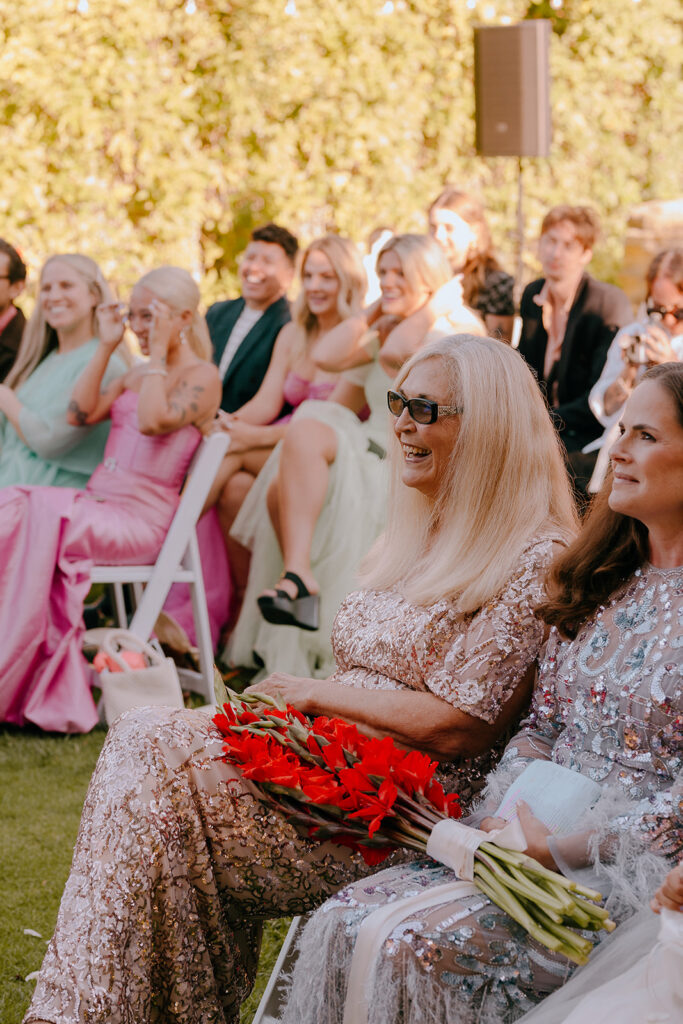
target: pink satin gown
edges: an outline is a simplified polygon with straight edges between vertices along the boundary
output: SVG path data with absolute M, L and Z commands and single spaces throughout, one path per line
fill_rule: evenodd
M 142 564 L 155 561 L 179 501 L 179 491 L 202 434 L 191 424 L 167 435 L 145 436 L 138 429 L 136 392 L 125 391 L 112 406 L 112 424 L 102 464 L 98 466 L 84 491 L 53 487 L 23 486 L 0 489 L 0 720 L 20 725 L 31 722 L 46 730 L 65 732 L 89 732 L 98 718 L 91 692 L 91 671 L 81 652 L 83 602 L 90 587 L 90 571 L 93 564 Z

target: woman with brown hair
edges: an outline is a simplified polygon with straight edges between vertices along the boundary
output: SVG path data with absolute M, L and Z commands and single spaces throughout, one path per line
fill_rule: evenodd
M 482 317 L 490 335 L 509 342 L 511 337 L 514 317 L 513 278 L 502 269 L 494 252 L 490 232 L 482 203 L 470 193 L 451 187 L 446 187 L 429 206 L 428 215 L 430 232 L 442 248 L 449 261 L 454 275 L 460 275 L 463 301 Z
M 489 776 L 484 801 L 467 822 L 488 831 L 502 823 L 495 815 L 512 782 L 519 787 L 513 806 L 527 839 L 527 854 L 607 894 L 610 916 L 619 923 L 646 904 L 654 888 L 683 849 L 681 718 L 683 691 L 683 365 L 670 362 L 649 370 L 627 403 L 612 453 L 612 475 L 590 510 L 579 537 L 553 562 L 546 600 L 536 613 L 552 629 L 536 685 L 530 716 L 508 746 L 499 767 Z M 466 897 L 430 897 L 430 889 L 456 879 L 450 869 L 428 861 L 388 869 L 348 888 L 326 903 L 306 927 L 284 1024 L 341 1024 L 345 1005 L 362 1006 L 367 1024 L 401 1020 L 402 1024 L 513 1022 L 566 980 L 573 967 L 566 958 L 541 946 L 479 892 Z M 375 948 L 376 956 L 363 991 L 347 991 L 357 931 L 377 908 L 413 898 L 401 921 Z M 566 833 L 553 833 L 532 811 L 537 792 L 524 783 L 523 770 L 533 762 L 546 787 L 564 786 L 556 802 L 570 808 L 577 783 L 595 785 L 595 802 L 589 811 L 577 809 Z

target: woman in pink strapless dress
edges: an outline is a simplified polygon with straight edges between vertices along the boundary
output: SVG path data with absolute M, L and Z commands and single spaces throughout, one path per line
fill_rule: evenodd
M 123 323 L 115 306 L 100 308 L 102 327 L 99 347 L 74 388 L 69 415 L 75 423 L 94 423 L 111 415 L 112 425 L 102 464 L 95 471 L 85 490 L 25 486 L 0 489 L 0 688 L 0 720 L 20 725 L 30 722 L 50 731 L 85 732 L 97 724 L 97 712 L 90 692 L 91 672 L 81 653 L 83 603 L 89 588 L 92 564 L 141 564 L 155 561 L 177 506 L 181 485 L 205 427 L 212 421 L 221 398 L 217 369 L 205 358 L 210 352 L 208 330 L 197 310 L 199 291 L 189 274 L 177 268 L 162 268 L 144 276 L 134 288 L 131 299 L 130 322 L 150 360 L 126 373 L 100 394 L 101 381 L 110 358 L 123 334 Z
M 332 373 L 321 370 L 310 357 L 311 346 L 334 327 L 361 309 L 367 281 L 360 256 L 352 242 L 338 236 L 330 235 L 313 241 L 305 251 L 301 266 L 301 290 L 292 310 L 292 321 L 284 326 L 277 338 L 267 373 L 256 395 L 234 414 L 219 412 L 219 426 L 230 433 L 230 446 L 207 502 L 207 507 L 216 506 L 229 558 L 237 604 L 246 584 L 249 562 L 249 553 L 230 536 L 230 529 L 246 495 L 277 443 L 284 437 L 292 410 L 308 399 L 332 400 L 359 411 L 365 402 L 362 388 Z

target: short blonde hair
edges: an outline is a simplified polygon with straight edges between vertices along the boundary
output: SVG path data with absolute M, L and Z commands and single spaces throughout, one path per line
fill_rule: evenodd
M 495 340 L 462 333 L 436 341 L 423 348 L 403 366 L 393 385 L 399 388 L 413 367 L 428 359 L 438 359 L 449 386 L 448 404 L 463 408 L 452 458 L 435 500 L 403 484 L 401 447 L 392 430 L 389 443 L 390 483 L 387 528 L 362 566 L 361 582 L 365 587 L 382 590 L 396 587 L 412 603 L 426 607 L 444 598 L 453 599 L 462 614 L 474 612 L 501 591 L 530 540 L 547 530 L 568 539 L 576 531 L 576 515 L 560 443 L 537 384 L 527 364 L 515 350 Z
M 208 328 L 204 317 L 199 311 L 200 294 L 198 286 L 188 271 L 174 266 L 163 266 L 147 272 L 135 285 L 148 289 L 175 311 L 179 313 L 189 311 L 193 314 L 188 333 L 188 343 L 196 355 L 203 360 L 212 361 L 212 348 Z
M 452 278 L 452 269 L 439 244 L 429 235 L 407 233 L 394 236 L 387 241 L 378 254 L 377 267 L 383 254 L 390 252 L 395 252 L 400 262 L 403 275 L 414 293 L 426 288 L 431 295 Z
M 48 258 L 41 269 L 39 281 L 39 294 L 35 309 L 25 328 L 20 346 L 13 366 L 5 381 L 9 387 L 16 388 L 25 380 L 58 344 L 57 332 L 45 320 L 40 299 L 40 290 L 44 273 L 48 266 L 56 262 L 62 262 L 78 273 L 82 277 L 96 301 L 96 305 L 113 302 L 112 292 L 98 265 L 90 258 L 81 254 L 65 253 L 54 255 Z M 92 329 L 94 338 L 99 334 L 99 325 L 95 306 L 92 319 Z

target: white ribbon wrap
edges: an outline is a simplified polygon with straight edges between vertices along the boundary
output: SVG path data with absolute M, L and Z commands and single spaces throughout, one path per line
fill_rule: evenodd
M 516 818 L 502 829 L 488 832 L 469 827 L 452 819 L 444 819 L 434 826 L 427 844 L 427 854 L 452 869 L 461 881 L 445 883 L 379 907 L 364 919 L 358 931 L 349 974 L 343 1024 L 367 1024 L 369 1002 L 373 975 L 384 943 L 396 926 L 409 915 L 459 898 L 474 895 L 479 891 L 474 883 L 474 853 L 483 841 L 523 852 L 528 843 Z
M 527 842 L 517 818 L 503 828 L 488 832 L 469 827 L 456 820 L 444 819 L 435 825 L 430 835 L 426 849 L 427 855 L 451 868 L 461 880 L 474 881 L 474 854 L 483 841 L 522 852 L 526 849 Z

